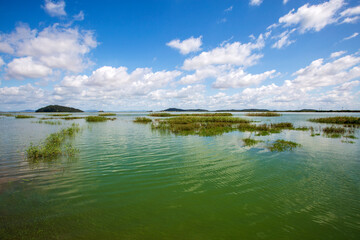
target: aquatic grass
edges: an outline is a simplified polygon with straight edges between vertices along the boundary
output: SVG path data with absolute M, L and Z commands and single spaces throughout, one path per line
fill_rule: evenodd
M 116 116 L 116 114 L 114 113 L 100 113 L 102 114 L 98 114 L 98 116 Z
M 264 142 L 263 141 L 259 140 L 257 140 L 249 138 L 243 138 L 244 146 L 253 146 L 260 142 Z
M 359 139 L 353 135 L 347 135 L 343 137 L 353 139 Z
M 104 122 L 110 120 L 114 120 L 117 118 L 108 118 L 101 116 L 89 116 L 84 118 L 87 120 L 85 121 L 90 122 Z
M 60 121 L 46 121 L 41 120 L 33 122 L 34 123 L 44 124 L 55 125 L 60 125 L 63 123 Z
M 354 144 L 355 142 L 354 141 L 346 140 L 341 140 L 342 143 L 347 143 Z
M 252 113 L 247 113 L 246 116 L 262 117 L 274 117 L 281 116 L 281 114 L 273 112 L 256 112 Z
M 294 127 L 292 123 L 288 122 L 282 122 L 280 123 L 274 123 L 270 124 L 270 127 L 274 129 L 293 129 Z
M 247 123 L 251 122 L 249 120 L 236 117 L 222 116 L 203 116 L 205 117 L 199 116 L 178 116 L 180 117 L 175 117 L 165 120 L 168 122 L 172 124 L 190 123 L 199 122 L 205 123 L 212 122 L 217 122 L 236 123 Z
M 21 119 L 30 118 L 36 118 L 34 116 L 28 115 L 15 115 L 15 118 Z
M 0 116 L 13 117 L 14 115 L 15 114 L 4 113 L 0 113 Z
M 294 148 L 302 146 L 300 144 L 290 141 L 283 140 L 281 139 L 277 139 L 272 145 L 268 146 L 268 149 L 272 152 L 277 152 L 288 151 L 288 150 L 292 151 Z
M 69 120 L 83 119 L 87 118 L 85 117 L 78 117 L 72 116 L 70 117 L 64 117 L 60 119 Z
M 149 118 L 143 117 L 138 117 L 132 122 L 137 123 L 148 123 L 153 121 Z
M 340 134 L 345 134 L 346 130 L 344 127 L 336 127 L 332 126 L 330 127 L 326 127 L 321 130 L 326 134 L 335 134 L 333 133 Z
M 336 124 L 347 124 L 360 125 L 360 117 L 342 116 L 338 116 L 334 117 L 318 118 L 308 119 L 308 121 L 319 123 Z
M 224 116 L 222 117 L 229 116 L 233 116 L 233 114 L 231 113 L 204 113 L 198 114 L 200 113 L 186 114 L 180 114 L 162 113 L 151 113 L 147 116 L 156 117 L 217 117 Z
M 66 113 L 68 114 L 48 114 L 48 116 L 53 116 L 60 117 L 65 116 L 63 117 L 68 116 L 73 115 L 68 113 Z
M 148 116 L 155 117 L 169 117 L 173 115 L 169 113 L 151 113 L 149 114 L 148 115 Z
M 78 151 L 68 144 L 64 147 L 62 146 L 65 140 L 70 137 L 74 136 L 80 129 L 78 124 L 72 123 L 71 127 L 67 128 L 55 133 L 50 134 L 45 140 L 44 142 L 38 145 L 33 145 L 32 142 L 26 150 L 26 156 L 28 160 L 32 162 L 45 161 L 50 161 L 62 155 L 72 156 Z

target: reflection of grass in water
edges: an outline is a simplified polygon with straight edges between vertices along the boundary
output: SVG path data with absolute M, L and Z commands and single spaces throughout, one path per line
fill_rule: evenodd
M 71 127 L 62 130 L 56 133 L 50 134 L 42 144 L 36 145 L 31 144 L 27 149 L 26 152 L 27 159 L 32 162 L 45 161 L 49 161 L 54 159 L 62 155 L 72 156 L 79 151 L 74 148 L 69 144 L 63 147 L 63 144 L 66 139 L 75 135 L 80 129 L 78 125 L 74 123 Z
M 116 114 L 114 113 L 102 113 L 97 116 L 116 116 Z
M 246 138 L 242 139 L 244 143 L 245 146 L 253 146 L 260 142 L 262 142 L 261 140 L 257 140 L 249 138 Z
M 21 119 L 28 118 L 36 118 L 34 116 L 28 115 L 15 115 L 15 118 Z
M 145 124 L 153 121 L 149 118 L 143 117 L 138 117 L 132 122 L 139 123 L 145 123 Z
M 281 114 L 273 112 L 260 112 L 256 113 L 247 113 L 246 116 L 264 117 L 274 117 L 281 116 Z
M 198 114 L 200 113 L 188 114 L 180 114 L 162 113 L 150 113 L 149 116 L 154 117 L 170 117 L 181 116 L 185 117 L 185 116 L 189 117 L 193 116 L 194 117 L 209 117 L 228 116 L 232 116 L 232 114 L 230 113 L 204 113 Z
M 339 124 L 360 124 L 360 117 L 341 116 L 336 116 L 338 117 L 333 117 L 319 118 L 309 119 L 309 121 L 313 122 L 322 123 Z
M 293 142 L 280 139 L 278 140 L 277 140 L 270 146 L 268 148 L 270 151 L 275 152 L 273 151 L 280 152 L 285 151 L 292 150 L 297 147 L 301 146 L 300 144 Z

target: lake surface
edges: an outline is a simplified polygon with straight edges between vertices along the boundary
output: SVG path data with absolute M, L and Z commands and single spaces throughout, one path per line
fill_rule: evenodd
M 242 139 L 251 134 L 236 131 L 213 137 L 187 136 L 177 136 L 152 130 L 150 124 L 134 124 L 133 119 L 148 113 L 117 113 L 117 120 L 98 123 L 88 123 L 82 119 L 69 121 L 61 120 L 63 125 L 51 125 L 34 123 L 37 119 L 17 119 L 0 115 L 0 239 L 223 239 L 360 239 L 360 139 L 353 139 L 354 143 L 344 143 L 342 139 L 320 136 L 310 137 L 310 131 L 295 131 L 285 130 L 280 133 L 254 138 L 265 141 L 251 148 L 244 146 Z M 68 126 L 74 122 L 79 123 L 82 130 L 71 141 L 80 152 L 75 159 L 62 158 L 48 163 L 31 164 L 26 160 L 24 152 L 31 142 L 40 143 L 50 134 Z M 360 116 L 359 114 L 329 114 L 285 113 L 280 117 L 266 118 L 254 117 L 250 118 L 262 122 L 291 122 L 296 126 L 321 126 L 306 120 L 311 118 L 340 115 Z M 272 152 L 266 149 L 266 144 L 277 139 L 291 140 L 303 146 L 292 151 Z M 360 138 L 360 133 L 358 128 L 354 135 Z M 45 114 L 31 114 L 38 118 Z M 234 115 L 243 117 L 243 113 L 234 113 Z M 85 113 L 73 116 L 89 115 Z

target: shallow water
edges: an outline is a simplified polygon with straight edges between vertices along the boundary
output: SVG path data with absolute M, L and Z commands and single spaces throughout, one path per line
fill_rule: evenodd
M 137 116 L 145 116 L 147 113 L 117 113 L 117 120 L 100 123 L 87 123 L 82 119 L 70 121 L 61 120 L 63 125 L 50 125 L 34 123 L 37 119 L 16 119 L 12 117 L 0 117 L 0 239 L 359 239 L 360 232 L 360 139 L 354 139 L 352 144 L 321 136 L 311 137 L 309 131 L 284 131 L 279 134 L 254 138 L 266 141 L 251 148 L 243 146 L 242 138 L 251 134 L 236 131 L 213 137 L 177 136 L 152 130 L 149 124 L 136 124 L 132 122 Z M 77 157 L 71 160 L 63 158 L 49 163 L 31 164 L 24 158 L 24 151 L 30 142 L 39 143 L 48 135 L 74 123 L 79 123 L 83 130 L 71 140 L 80 151 Z M 250 117 L 261 122 L 291 122 L 296 126 L 320 126 L 305 120 L 312 118 L 337 115 L 359 116 L 359 114 L 328 114 L 286 113 L 279 117 L 266 118 Z M 266 149 L 267 141 L 283 139 L 301 143 L 301 147 L 289 152 L 271 152 Z M 359 128 L 354 135 L 360 138 Z M 32 114 L 39 117 L 44 114 Z

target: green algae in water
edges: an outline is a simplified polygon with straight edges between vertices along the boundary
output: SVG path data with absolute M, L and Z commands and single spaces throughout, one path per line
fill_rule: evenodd
M 278 152 L 289 151 L 293 150 L 293 149 L 301 146 L 302 145 L 291 141 L 287 141 L 282 139 L 278 139 L 280 140 L 277 140 L 271 145 L 267 148 L 272 152 Z

